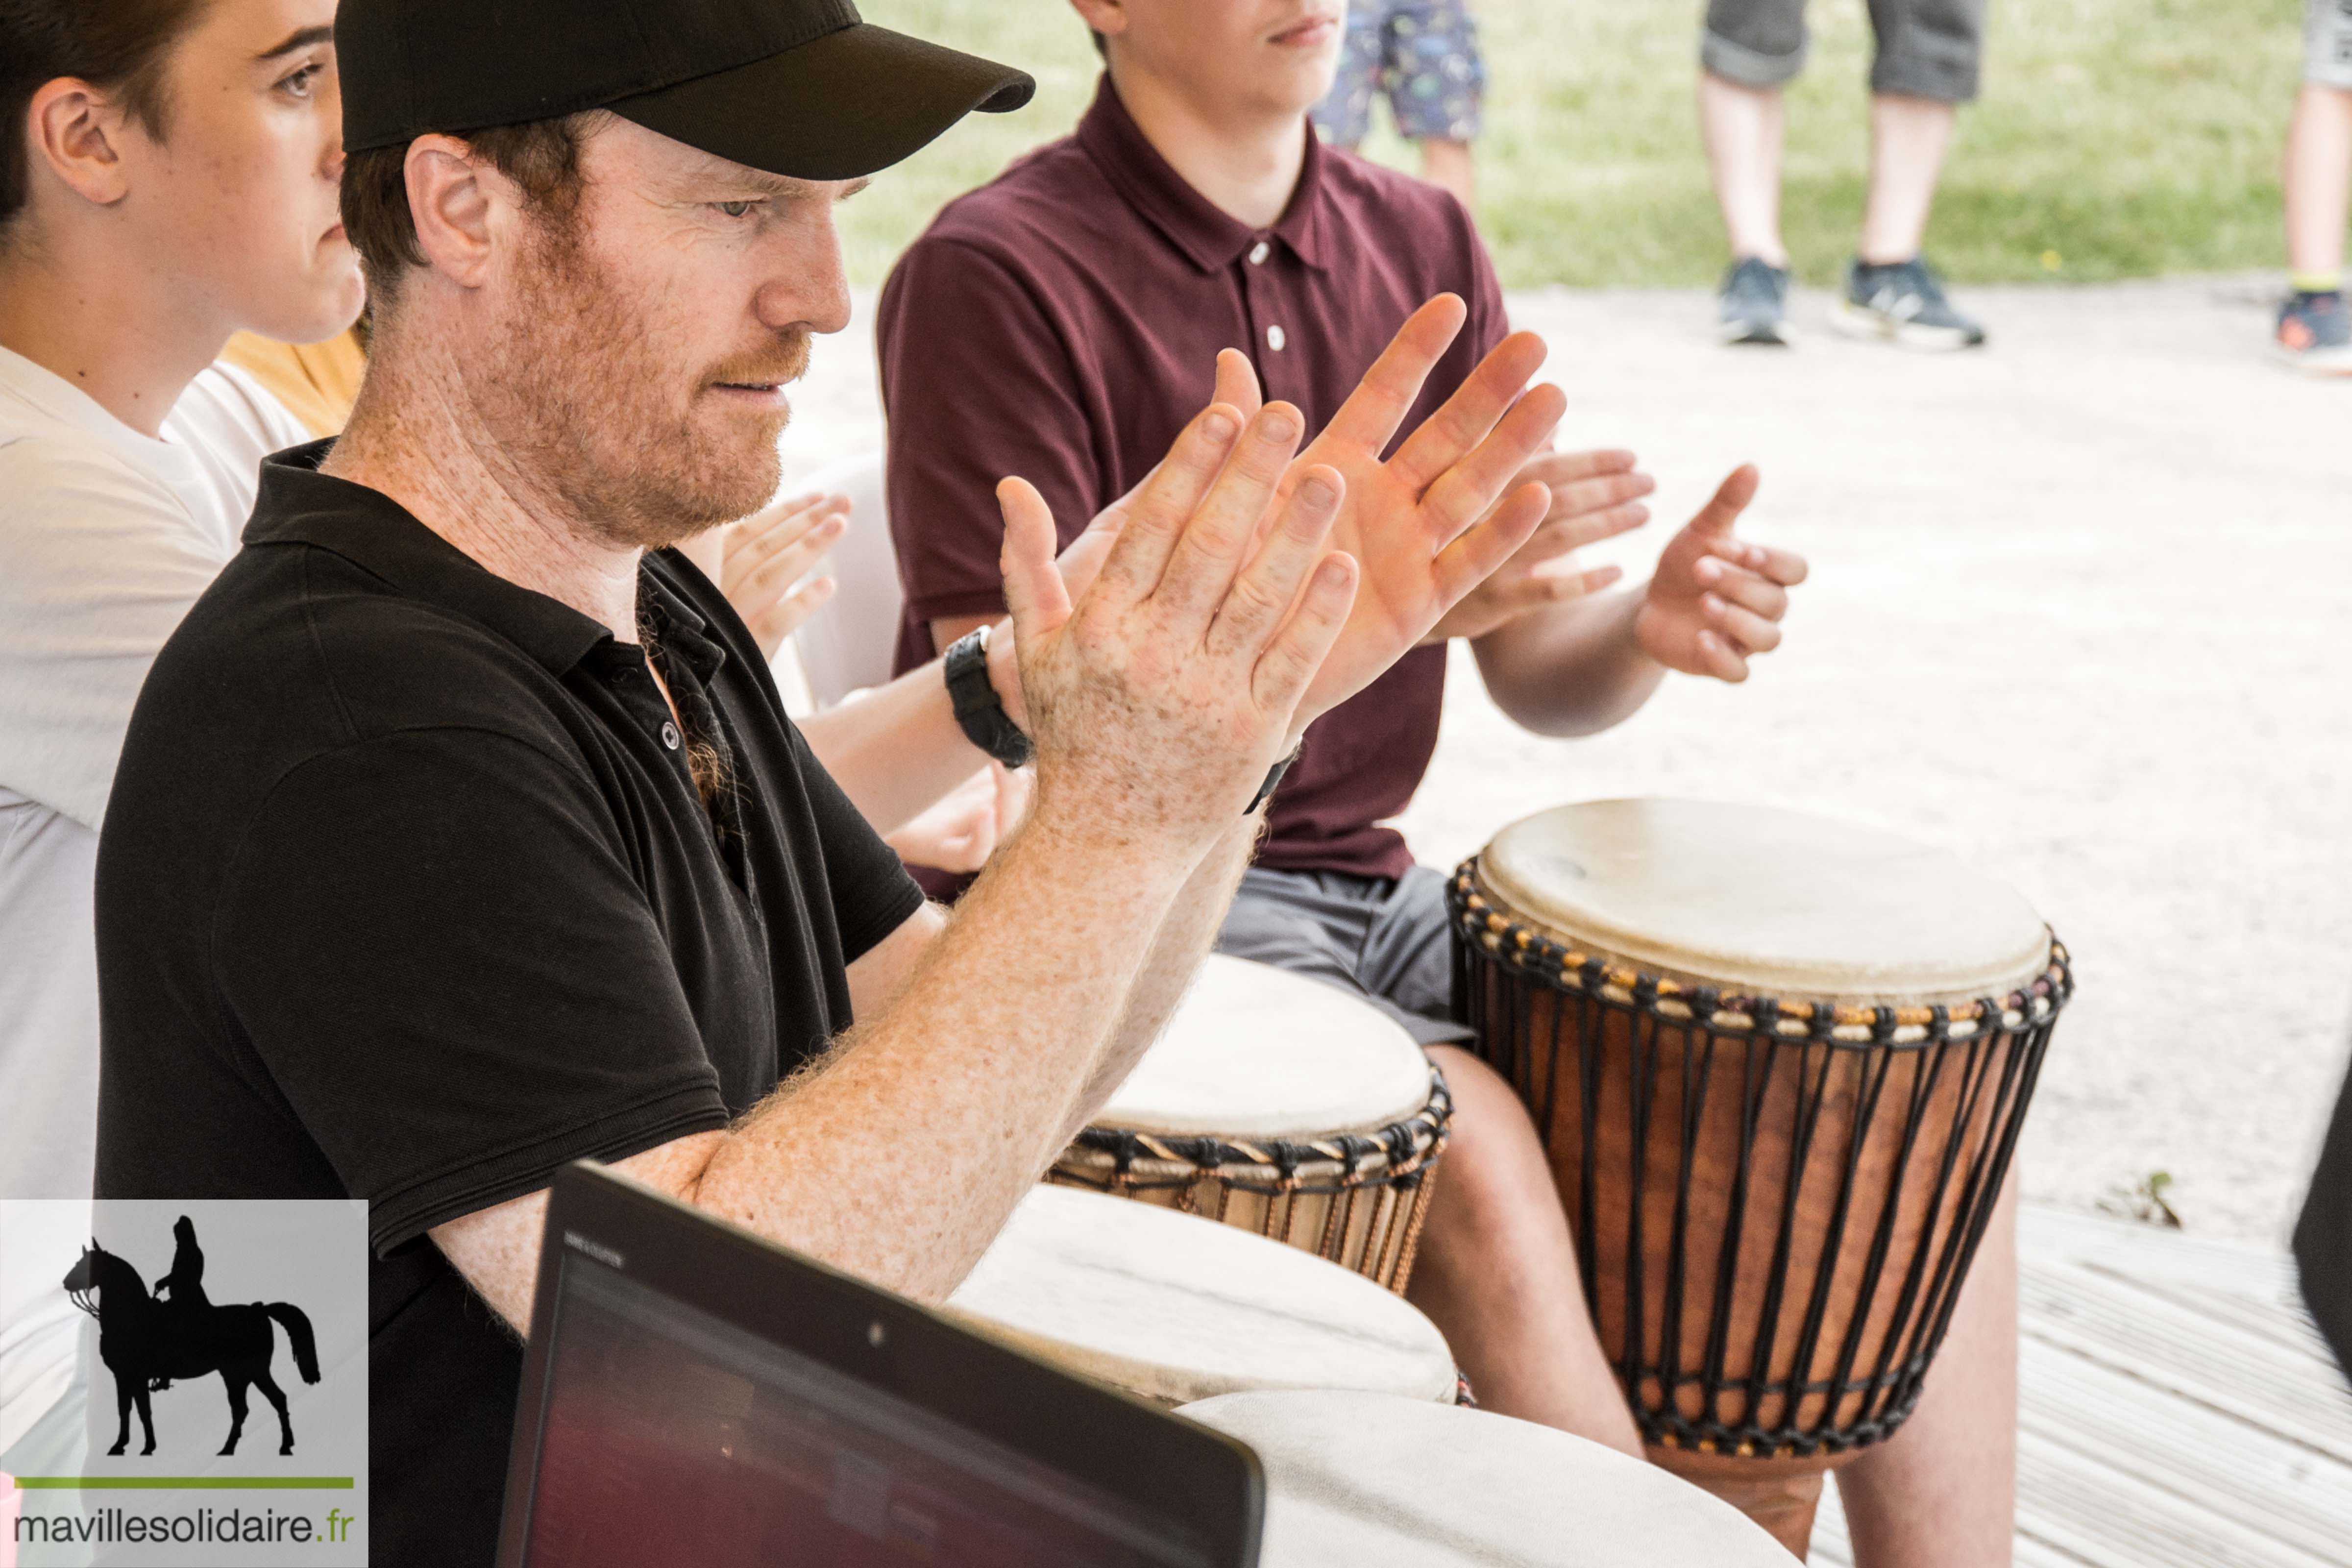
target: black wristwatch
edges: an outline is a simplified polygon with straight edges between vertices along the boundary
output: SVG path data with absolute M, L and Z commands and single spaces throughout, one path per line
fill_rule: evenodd
M 943 658 L 945 681 L 959 725 L 974 745 L 1008 768 L 1018 768 L 1031 761 L 1034 750 L 1027 735 L 1008 717 L 989 677 L 987 657 L 992 627 L 984 625 L 950 645 Z

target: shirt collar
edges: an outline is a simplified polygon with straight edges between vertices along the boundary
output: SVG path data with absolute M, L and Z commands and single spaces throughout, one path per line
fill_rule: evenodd
M 639 573 L 638 611 L 658 647 L 683 660 L 698 680 L 708 687 L 728 657 L 725 647 L 710 636 L 708 621 L 653 567 L 657 556 L 649 552 Z
M 247 546 L 304 543 L 339 554 L 415 599 L 456 611 L 517 646 L 557 677 L 564 675 L 599 645 L 614 639 L 609 627 L 559 601 L 497 575 L 438 535 L 383 492 L 317 471 L 334 444 L 330 437 L 264 459 L 255 512 L 242 537 Z M 648 584 L 667 605 L 655 607 L 699 641 L 703 622 L 640 566 L 640 605 L 646 603 Z
M 1307 146 L 1297 184 L 1281 218 L 1269 229 L 1255 229 L 1222 211 L 1189 184 L 1155 148 L 1122 104 L 1107 71 L 1100 79 L 1096 99 L 1078 126 L 1075 139 L 1129 204 L 1203 272 L 1229 267 L 1263 238 L 1278 239 L 1305 264 L 1320 269 L 1324 235 L 1323 163 L 1328 156 L 1311 126 L 1301 125 Z

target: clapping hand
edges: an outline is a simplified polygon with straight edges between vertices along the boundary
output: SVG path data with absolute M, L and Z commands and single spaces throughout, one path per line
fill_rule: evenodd
M 1048 507 L 1034 487 L 1015 477 L 998 487 L 1006 526 L 1002 567 L 1015 633 L 1020 680 L 1037 750 L 1039 824 L 1052 815 L 1060 831 L 1114 843 L 1125 853 L 1163 851 L 1187 863 L 1231 826 L 1271 764 L 1293 742 L 1300 700 L 1349 620 L 1359 574 L 1355 561 L 1326 544 L 1346 487 L 1329 465 L 1291 466 L 1304 424 L 1298 409 L 1277 402 L 1247 417 L 1230 405 L 1213 405 L 1193 419 L 1129 502 L 1089 583 L 1075 596 L 1055 558 L 1055 530 Z
M 954 873 L 978 872 L 1022 818 L 1028 802 L 1033 779 L 1026 770 L 1009 770 L 992 759 L 987 766 L 912 820 L 886 837 L 886 841 L 910 864 Z
M 1542 341 L 1532 333 L 1514 333 L 1492 350 L 1448 399 L 1384 461 L 1380 456 L 1467 316 L 1460 298 L 1445 293 L 1425 303 L 1408 320 L 1320 435 L 1299 456 L 1279 493 L 1286 497 L 1309 465 L 1328 466 L 1344 479 L 1347 493 L 1329 542 L 1360 562 L 1362 580 L 1348 623 L 1300 704 L 1302 721 L 1328 710 L 1369 684 L 1439 626 L 1442 618 L 1525 546 L 1554 505 L 1550 489 L 1522 475 L 1566 410 L 1557 387 L 1527 385 L 1546 355 Z M 1245 359 L 1230 351 L 1220 357 L 1218 390 L 1253 406 L 1257 388 Z
M 1615 565 L 1579 570 L 1574 551 L 1641 526 L 1651 514 L 1639 499 L 1655 489 L 1653 477 L 1637 469 L 1633 453 L 1618 450 L 1540 455 L 1521 470 L 1514 484 L 1544 483 L 1550 495 L 1549 509 L 1533 535 L 1505 564 L 1470 592 L 1433 629 L 1425 640 L 1434 642 L 1454 637 L 1475 638 L 1528 614 L 1599 591 L 1614 584 L 1622 574 Z
M 1742 466 L 1727 477 L 1711 500 L 1664 549 L 1635 622 L 1635 637 L 1646 656 L 1669 668 L 1737 683 L 1747 679 L 1748 659 L 1779 647 L 1790 589 L 1807 575 L 1806 561 L 1794 552 L 1754 544 L 1736 538 L 1732 528 L 1757 491 L 1759 477 L 1752 466 Z
M 772 660 L 785 638 L 832 596 L 835 584 L 830 576 L 803 577 L 843 536 L 850 504 L 846 497 L 805 495 L 791 498 L 730 526 L 725 532 L 719 585 L 767 657 Z

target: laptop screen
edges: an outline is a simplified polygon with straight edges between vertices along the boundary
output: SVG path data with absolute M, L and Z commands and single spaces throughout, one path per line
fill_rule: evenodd
M 700 1568 L 807 1563 L 843 1568 L 923 1563 L 989 1568 L 1210 1568 L 1206 1543 L 1181 1538 L 1181 1527 L 878 1387 L 752 1334 L 566 1247 L 562 1252 L 527 1552 L 527 1568 L 634 1568 L 651 1563 L 690 1563 Z

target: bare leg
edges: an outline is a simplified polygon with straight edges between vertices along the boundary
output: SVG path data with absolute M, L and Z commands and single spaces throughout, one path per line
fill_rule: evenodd
M 1595 1338 L 1585 1306 L 1572 1243 L 1544 1151 L 1523 1106 L 1504 1080 L 1477 1058 L 1457 1048 L 1430 1047 L 1455 1099 L 1453 1135 L 1441 1164 L 1408 1295 L 1444 1331 L 1482 1407 L 1563 1429 L 1639 1457 L 1643 1449 L 1630 1412 Z
M 2299 278 L 2318 279 L 2340 273 L 2344 264 L 2348 203 L 2352 203 L 2352 91 L 2306 82 L 2300 90 L 2289 129 L 2284 173 L 2285 218 L 2290 269 Z
M 2014 1172 L 1976 1258 L 1944 1342 L 1914 1414 L 1888 1442 L 1865 1451 L 1837 1476 L 1858 1568 L 2004 1568 L 2011 1560 L 2014 1530 L 2018 1368 L 2017 1324 L 2016 1183 Z
M 1943 100 L 1881 94 L 1872 98 L 1873 153 L 1869 190 L 1860 254 L 1866 263 L 1887 265 L 1908 261 L 1918 256 L 1940 172 L 1956 121 L 1956 104 Z
M 1423 138 L 1418 142 L 1421 150 L 1421 179 L 1449 191 L 1468 209 L 1474 209 L 1475 171 L 1471 145 L 1465 142 L 1439 138 Z
M 1702 71 L 1699 94 L 1701 126 L 1716 192 L 1734 258 L 1757 258 L 1778 268 L 1789 263 L 1780 227 L 1780 195 L 1785 126 L 1782 91 L 1747 86 Z

